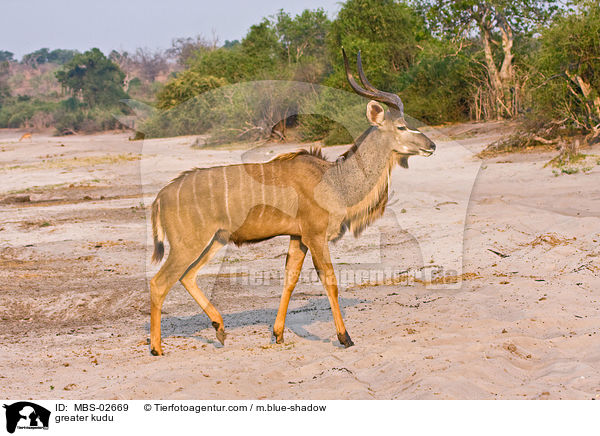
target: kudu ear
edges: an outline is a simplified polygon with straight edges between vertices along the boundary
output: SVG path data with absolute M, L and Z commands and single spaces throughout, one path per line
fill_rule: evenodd
M 367 106 L 367 118 L 370 123 L 375 126 L 380 126 L 383 124 L 385 113 L 384 108 L 377 101 L 371 100 Z

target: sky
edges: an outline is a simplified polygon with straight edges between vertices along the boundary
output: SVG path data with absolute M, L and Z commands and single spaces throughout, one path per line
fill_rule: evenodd
M 221 44 L 226 40 L 241 39 L 251 25 L 260 22 L 263 17 L 271 15 L 282 9 L 294 15 L 305 9 L 323 8 L 332 19 L 340 8 L 339 0 L 302 0 L 298 1 L 280 0 L 195 0 L 95 0 L 0 0 L 0 50 L 6 50 L 14 53 L 17 59 L 42 47 L 84 50 L 97 46 L 107 55 L 112 49 L 131 51 L 138 47 L 153 49 L 165 49 L 171 46 L 172 39 L 179 37 L 194 37 L 199 34 L 211 40 L 214 31 Z

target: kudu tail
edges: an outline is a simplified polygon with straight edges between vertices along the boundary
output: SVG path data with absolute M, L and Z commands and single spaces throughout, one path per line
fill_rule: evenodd
M 152 227 L 154 243 L 154 250 L 152 258 L 153 262 L 157 263 L 161 261 L 164 255 L 164 230 L 161 224 L 160 217 L 160 200 L 157 198 L 152 205 L 152 213 L 151 217 L 152 221 Z

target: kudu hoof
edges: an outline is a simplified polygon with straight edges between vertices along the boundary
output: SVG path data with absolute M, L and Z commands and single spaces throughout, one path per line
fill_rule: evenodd
M 224 343 L 227 335 L 223 330 L 220 330 L 216 331 L 216 336 L 220 343 L 224 346 Z
M 218 323 L 216 322 L 212 322 L 212 324 L 216 331 L 216 336 L 220 343 L 224 346 L 224 343 L 227 335 L 224 331 L 223 327 Z
M 349 335 L 346 331 L 342 334 L 338 333 L 338 339 L 341 344 L 346 348 L 348 348 L 354 345 L 354 344 Z
M 155 356 L 159 356 L 163 355 L 163 354 L 162 350 L 158 350 L 154 348 L 152 348 L 150 352 L 151 352 L 151 355 Z

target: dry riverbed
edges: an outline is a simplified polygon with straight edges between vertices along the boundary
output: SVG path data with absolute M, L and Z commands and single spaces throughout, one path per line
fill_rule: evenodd
M 274 344 L 270 334 L 280 296 L 288 238 L 280 237 L 259 244 L 226 250 L 200 273 L 199 284 L 223 315 L 228 335 L 224 348 L 216 341 L 210 321 L 179 283 L 168 295 L 163 312 L 163 358 L 149 355 L 149 297 L 147 281 L 158 267 L 149 263 L 148 208 L 156 192 L 180 171 L 194 167 L 245 161 L 264 161 L 303 144 L 265 144 L 249 150 L 233 146 L 215 150 L 191 148 L 192 136 L 131 142 L 126 134 L 56 137 L 40 134 L 18 143 L 19 131 L 0 130 L 0 337 L 0 389 L 6 398 L 129 399 L 157 398 L 168 399 L 520 399 L 600 399 L 600 167 L 593 155 L 590 167 L 575 174 L 559 174 L 544 166 L 557 152 L 541 151 L 479 159 L 474 154 L 512 130 L 508 123 L 458 125 L 427 131 L 439 146 L 435 156 L 411 158 L 409 171 L 398 167 L 392 175 L 392 201 L 384 217 L 357 240 L 347 234 L 332 250 L 341 283 L 340 297 L 347 328 L 356 346 L 343 350 L 337 341 L 328 302 L 307 258 L 301 280 L 292 298 L 283 345 Z M 329 147 L 324 152 L 332 159 L 346 147 Z M 600 149 L 583 149 L 583 154 L 599 155 Z

